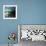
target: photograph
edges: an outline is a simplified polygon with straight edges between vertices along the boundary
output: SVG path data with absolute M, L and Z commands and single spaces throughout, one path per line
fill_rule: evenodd
M 3 19 L 17 19 L 17 5 L 3 5 Z
M 46 25 L 33 24 L 19 24 L 18 27 L 18 40 L 20 44 L 18 45 L 23 46 L 30 46 L 35 43 L 36 44 L 38 44 L 38 42 L 40 46 L 41 44 L 39 43 L 44 42 L 46 42 Z

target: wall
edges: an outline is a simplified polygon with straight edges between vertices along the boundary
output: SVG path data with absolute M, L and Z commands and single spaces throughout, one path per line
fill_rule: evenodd
M 8 37 L 9 32 L 12 32 L 10 31 L 14 32 L 18 32 L 17 27 L 18 24 L 46 24 L 46 0 L 0 0 L 0 44 L 7 44 L 8 42 L 7 35 Z M 17 20 L 3 20 L 3 5 L 5 5 L 6 4 L 17 4 L 18 8 L 17 9 L 17 16 L 18 16 Z M 16 42 L 17 42 L 17 41 L 16 40 Z
M 22 4 L 23 3 L 22 11 L 23 9 L 22 13 L 21 18 L 21 24 L 46 24 L 46 0 L 23 0 Z
M 0 44 L 7 44 L 9 42 L 8 38 L 8 34 L 11 32 L 16 32 L 16 36 L 18 31 L 17 30 L 17 25 L 19 21 L 18 22 L 19 17 L 19 15 L 17 20 L 3 20 L 3 5 L 6 5 L 11 4 L 11 5 L 15 4 L 16 6 L 17 2 L 16 0 L 0 0 Z M 18 43 L 17 39 L 19 38 L 17 38 L 15 42 Z

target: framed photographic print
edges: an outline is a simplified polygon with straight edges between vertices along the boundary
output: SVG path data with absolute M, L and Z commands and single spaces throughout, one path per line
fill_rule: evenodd
M 17 19 L 17 5 L 3 5 L 3 19 Z
M 20 43 L 23 39 L 23 41 L 25 40 L 28 41 L 26 40 L 37 41 L 46 41 L 46 25 L 44 24 L 39 25 L 41 24 L 19 24 L 18 27 L 18 40 Z

